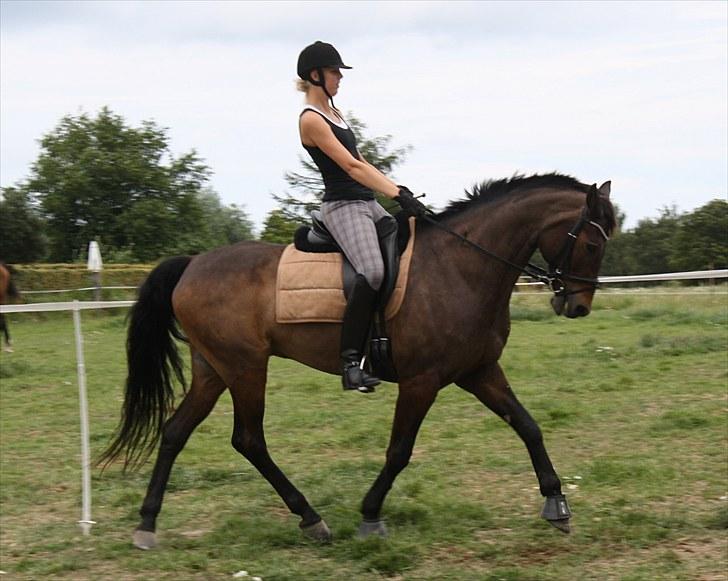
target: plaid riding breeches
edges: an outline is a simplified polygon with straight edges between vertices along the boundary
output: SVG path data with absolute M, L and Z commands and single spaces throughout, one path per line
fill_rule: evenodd
M 358 274 L 362 274 L 373 289 L 378 290 L 383 282 L 384 274 L 384 264 L 376 231 L 375 223 L 388 214 L 376 200 L 342 200 L 321 203 L 321 212 L 324 223 Z

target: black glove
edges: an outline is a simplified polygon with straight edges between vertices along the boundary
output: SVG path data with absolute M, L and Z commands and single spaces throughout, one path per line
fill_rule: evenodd
M 429 212 L 428 208 L 417 199 L 416 199 L 411 191 L 407 188 L 403 186 L 399 186 L 399 195 L 393 199 L 400 204 L 403 212 L 406 212 L 409 216 L 413 216 L 417 218 L 421 218 L 428 214 Z

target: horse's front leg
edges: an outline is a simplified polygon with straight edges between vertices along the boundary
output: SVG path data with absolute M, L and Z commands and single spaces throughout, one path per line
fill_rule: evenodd
M 283 500 L 290 511 L 301 518 L 299 526 L 307 537 L 319 541 L 329 542 L 332 536 L 329 528 L 303 495 L 289 480 L 269 455 L 263 429 L 265 398 L 265 388 L 267 372 L 265 366 L 257 369 L 246 369 L 230 387 L 234 408 L 234 429 L 232 439 L 232 446 L 249 461 L 273 487 Z
M 390 441 L 386 454 L 386 462 L 381 472 L 363 500 L 362 509 L 363 521 L 359 530 L 359 537 L 374 535 L 386 536 L 386 529 L 380 518 L 381 508 L 386 496 L 398 474 L 406 467 L 409 462 L 420 425 L 435 399 L 440 386 L 434 375 L 424 375 L 400 383 Z
M 541 493 L 547 499 L 541 516 L 558 529 L 566 533 L 570 532 L 569 521 L 571 514 L 565 497 L 561 492 L 561 484 L 544 446 L 541 430 L 535 421 L 517 399 L 512 391 L 500 366 L 496 363 L 480 369 L 463 379 L 457 382 L 459 386 L 473 394 L 483 403 L 512 427 L 525 443 L 537 476 Z

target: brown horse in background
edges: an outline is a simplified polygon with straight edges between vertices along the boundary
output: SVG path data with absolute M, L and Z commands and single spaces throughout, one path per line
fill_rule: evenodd
M 606 241 L 615 224 L 608 182 L 597 188 L 563 175 L 551 174 L 484 183 L 436 217 L 436 224 L 418 221 L 408 286 L 402 307 L 389 326 L 399 381 L 395 415 L 384 467 L 363 500 L 360 536 L 387 534 L 379 513 L 395 478 L 409 462 L 419 427 L 441 388 L 453 383 L 471 393 L 515 430 L 527 447 L 545 503 L 542 517 L 561 530 L 568 533 L 570 514 L 559 479 L 548 456 L 539 427 L 516 398 L 498 362 L 510 332 L 509 301 L 521 268 L 538 249 L 550 265 L 554 312 L 573 318 L 589 314 Z M 132 309 L 127 342 L 128 372 L 121 422 L 115 438 L 100 460 L 107 463 L 122 455 L 127 467 L 145 460 L 162 437 L 158 455 L 140 512 L 142 519 L 134 534 L 134 544 L 141 548 L 154 547 L 156 523 L 173 463 L 194 429 L 208 416 L 222 393 L 229 388 L 234 406 L 232 445 L 269 481 L 293 514 L 299 515 L 302 532 L 313 539 L 329 540 L 332 534 L 324 521 L 268 454 L 263 428 L 267 369 L 270 356 L 289 358 L 325 372 L 338 373 L 340 325 L 327 323 L 277 324 L 275 317 L 275 287 L 277 267 L 284 246 L 255 242 L 243 242 L 196 256 L 172 258 L 158 265 L 139 289 L 139 300 Z M 173 414 L 173 376 L 182 379 L 181 364 L 174 338 L 180 338 L 179 324 L 191 347 L 192 384 Z
M 0 305 L 8 304 L 8 298 L 19 298 L 20 296 L 13 282 L 11 268 L 5 263 L 0 260 Z M 9 352 L 13 351 L 8 325 L 4 314 L 0 312 L 0 330 L 3 334 L 5 341 L 4 351 Z M 3 338 L 0 338 L 1 343 Z

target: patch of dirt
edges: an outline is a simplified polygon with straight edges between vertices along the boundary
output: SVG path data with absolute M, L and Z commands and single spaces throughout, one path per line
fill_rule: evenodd
M 710 538 L 696 539 L 686 538 L 678 540 L 675 544 L 669 547 L 682 561 L 692 563 L 699 562 L 710 563 L 721 568 L 723 572 L 718 577 L 710 573 L 700 574 L 697 578 L 705 581 L 717 579 L 724 581 L 728 576 L 726 572 L 728 569 L 728 534 L 721 532 L 716 535 L 721 538 Z
M 726 581 L 728 566 L 728 538 L 723 532 L 720 538 L 713 537 L 707 538 L 685 538 L 656 545 L 648 549 L 633 549 L 626 548 L 624 553 L 588 562 L 588 569 L 594 578 L 605 579 L 620 579 L 624 573 L 629 571 L 636 565 L 652 562 L 657 565 L 668 555 L 679 561 L 681 568 L 690 574 L 690 578 L 699 581 Z
M 194 529 L 196 530 L 182 531 L 179 532 L 180 535 L 186 538 L 200 538 L 207 534 L 212 532 L 212 529 Z

